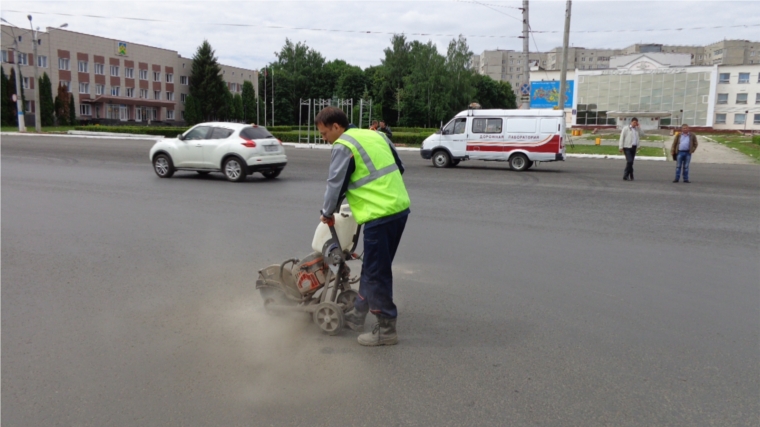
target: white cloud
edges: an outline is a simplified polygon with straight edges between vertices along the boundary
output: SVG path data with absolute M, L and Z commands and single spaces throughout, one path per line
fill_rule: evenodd
M 295 42 L 302 41 L 323 54 L 328 60 L 339 59 L 364 67 L 379 64 L 385 48 L 389 46 L 391 35 L 365 32 L 404 32 L 410 40 L 433 41 L 443 54 L 452 35 L 464 34 L 475 54 L 487 49 L 522 49 L 521 22 L 503 14 L 519 17 L 522 1 L 481 0 L 484 4 L 509 7 L 485 7 L 471 2 L 437 1 L 159 1 L 65 1 L 5 0 L 0 9 L 2 17 L 20 26 L 27 26 L 26 13 L 33 13 L 35 25 L 43 27 L 69 23 L 69 30 L 175 50 L 184 56 L 191 56 L 203 39 L 209 39 L 222 63 L 249 68 L 259 68 L 273 60 L 287 37 Z M 692 1 L 648 2 L 574 1 L 572 30 L 632 30 L 751 24 L 760 14 L 760 2 Z M 746 28 L 707 28 L 702 30 L 595 33 L 574 32 L 571 36 L 572 45 L 592 48 L 621 48 L 637 42 L 694 45 L 711 43 L 725 38 L 760 39 L 760 27 Z M 565 1 L 534 1 L 530 3 L 532 29 L 537 30 L 552 30 L 556 33 L 536 33 L 529 48 L 545 51 L 561 45 Z M 275 25 L 296 28 L 314 28 L 358 31 L 340 32 L 269 28 Z M 121 16 L 171 21 L 160 23 L 119 19 Z M 247 27 L 213 25 L 219 23 L 252 25 Z M 93 18 L 84 15 L 98 15 L 110 18 Z M 501 36 L 484 38 L 473 35 Z M 54 13 L 75 15 L 61 16 Z

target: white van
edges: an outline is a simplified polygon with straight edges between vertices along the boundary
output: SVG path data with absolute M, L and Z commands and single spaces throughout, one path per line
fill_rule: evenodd
M 536 162 L 565 161 L 565 133 L 564 110 L 478 110 L 474 109 L 460 112 L 439 131 L 425 139 L 421 148 L 422 159 L 431 159 L 434 166 L 439 168 L 455 166 L 463 160 L 507 161 L 512 169 L 519 171 L 527 170 Z

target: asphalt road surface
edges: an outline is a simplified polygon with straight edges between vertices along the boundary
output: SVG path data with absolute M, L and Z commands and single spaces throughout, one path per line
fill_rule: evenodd
M 301 316 L 267 317 L 253 285 L 259 268 L 307 253 L 317 224 L 329 154 L 326 150 L 288 149 L 289 164 L 279 179 L 270 182 L 257 175 L 242 183 L 228 183 L 218 174 L 177 173 L 173 179 L 158 179 L 147 160 L 150 141 L 2 137 L 2 425 L 7 426 L 574 426 L 752 426 L 760 420 L 759 306 L 760 296 L 760 166 L 693 165 L 691 184 L 672 184 L 673 163 L 637 161 L 634 182 L 622 181 L 623 161 L 573 159 L 517 174 L 501 163 L 465 162 L 455 169 L 435 169 L 415 153 L 402 152 L 413 209 L 394 266 L 400 345 L 382 348 L 360 348 L 353 331 L 331 338 Z

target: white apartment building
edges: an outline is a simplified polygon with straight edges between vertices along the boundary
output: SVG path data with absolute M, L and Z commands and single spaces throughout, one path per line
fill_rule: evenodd
M 760 65 L 738 65 L 734 66 L 718 66 L 715 113 L 713 128 L 718 129 L 734 129 L 760 131 Z

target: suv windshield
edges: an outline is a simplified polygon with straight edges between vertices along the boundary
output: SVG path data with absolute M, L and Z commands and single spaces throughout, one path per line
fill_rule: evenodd
M 266 128 L 260 126 L 258 127 L 247 127 L 243 129 L 240 133 L 240 135 L 248 139 L 253 140 L 260 139 L 275 138 Z

